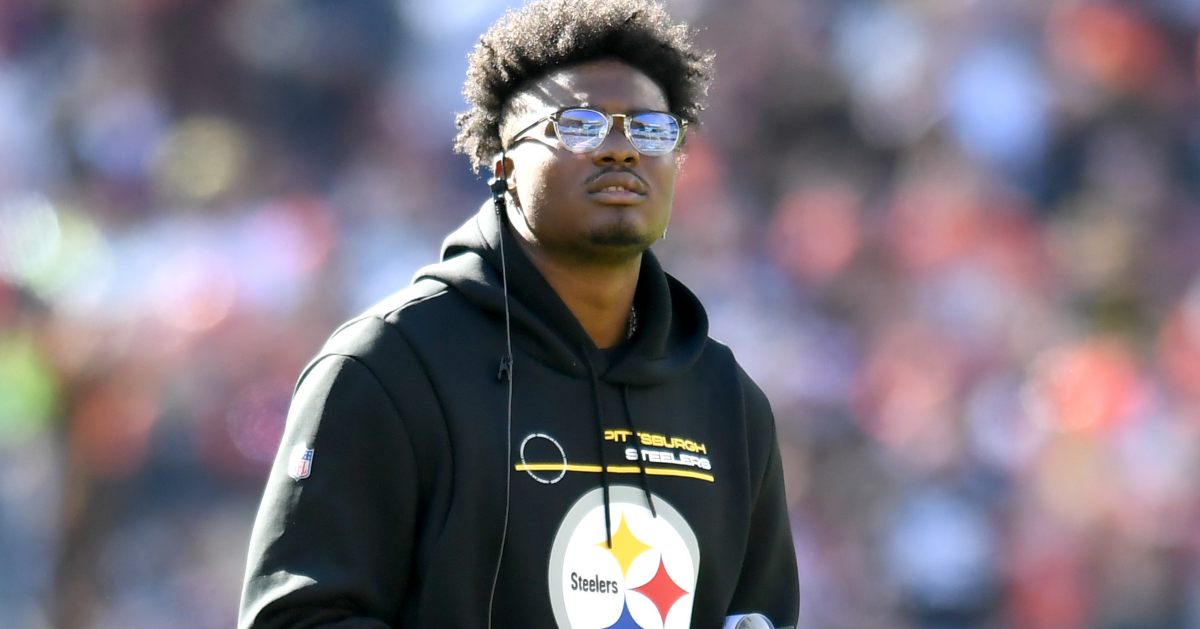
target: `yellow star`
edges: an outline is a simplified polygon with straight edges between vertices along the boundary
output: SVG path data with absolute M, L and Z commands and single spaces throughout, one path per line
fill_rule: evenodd
M 633 534 L 627 524 L 624 514 L 622 514 L 618 529 L 613 535 L 611 549 L 607 548 L 607 543 L 603 541 L 597 544 L 611 553 L 617 560 L 622 570 L 623 576 L 627 576 L 628 569 L 635 559 L 646 551 L 653 548 L 644 543 Z

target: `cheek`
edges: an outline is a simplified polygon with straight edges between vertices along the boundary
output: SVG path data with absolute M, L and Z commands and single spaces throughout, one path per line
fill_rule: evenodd
M 516 186 L 522 208 L 530 220 L 546 220 L 545 211 L 570 201 L 570 196 L 576 187 L 572 185 L 574 171 L 571 164 L 561 159 L 542 159 L 532 158 L 524 161 L 516 170 Z
M 678 169 L 677 165 L 673 164 L 668 169 L 667 173 L 663 177 L 665 183 L 664 188 L 670 195 L 673 195 Z
M 549 175 L 543 167 L 529 168 L 521 171 L 523 176 L 517 180 L 517 191 L 520 205 L 528 221 L 532 223 L 537 223 L 545 219 L 543 209 L 551 205 L 553 201 L 554 188 L 551 184 Z
M 669 160 L 665 160 L 660 164 L 656 164 L 654 170 L 649 174 L 653 179 L 653 183 L 657 189 L 661 191 L 663 200 L 669 203 L 673 197 L 674 190 L 678 167 L 677 158 L 670 158 Z

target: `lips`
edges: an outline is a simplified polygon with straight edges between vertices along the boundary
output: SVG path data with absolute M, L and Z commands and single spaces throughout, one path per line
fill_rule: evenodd
M 647 187 L 640 177 L 628 171 L 617 171 L 615 172 L 606 172 L 594 177 L 588 181 L 586 189 L 589 194 L 620 195 L 636 195 L 643 198 L 647 193 Z

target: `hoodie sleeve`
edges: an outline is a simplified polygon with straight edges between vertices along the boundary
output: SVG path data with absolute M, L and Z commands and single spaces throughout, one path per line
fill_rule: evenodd
M 766 397 L 756 385 L 743 373 L 742 378 L 747 391 L 747 422 L 752 431 L 751 442 L 758 444 L 758 460 L 763 461 L 761 479 L 750 516 L 750 537 L 735 593 L 728 612 L 731 617 L 747 614 L 761 614 L 767 617 L 775 627 L 794 627 L 798 621 L 799 591 L 795 553 L 788 513 L 783 474 L 773 416 Z
M 369 366 L 357 357 L 333 354 L 317 358 L 301 377 L 290 407 L 285 430 L 252 531 L 239 620 L 239 627 L 387 627 L 399 619 L 401 598 L 409 586 L 412 542 L 418 497 L 413 448 L 397 408 Z

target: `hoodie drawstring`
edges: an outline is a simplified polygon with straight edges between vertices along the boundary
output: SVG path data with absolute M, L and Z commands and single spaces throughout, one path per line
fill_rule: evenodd
M 590 361 L 585 360 L 588 370 L 596 425 L 602 437 L 597 440 L 597 451 L 599 460 L 603 495 L 606 542 L 608 548 L 612 549 L 612 531 L 609 468 L 604 451 L 604 428 L 599 386 L 599 377 Z M 647 505 L 653 517 L 657 518 L 657 513 L 648 484 L 648 479 L 641 455 L 641 448 L 634 446 L 638 453 L 637 461 L 640 485 L 643 491 Z M 635 425 L 630 405 L 627 385 L 621 385 L 621 396 L 624 409 L 626 422 L 631 434 L 635 436 L 639 434 Z
M 643 461 L 640 447 L 637 448 L 638 454 L 637 460 L 639 471 L 639 479 L 649 508 L 653 517 L 657 518 L 656 509 L 653 502 L 651 493 L 648 487 L 648 480 Z M 621 394 L 628 426 L 631 433 L 635 436 L 639 434 L 634 423 L 628 396 L 628 386 L 624 384 L 621 388 Z
M 596 441 L 599 458 L 603 496 L 607 548 L 612 549 L 612 538 L 610 498 L 610 488 L 608 476 L 608 467 L 604 452 L 602 409 L 601 408 L 598 377 L 589 360 L 587 364 L 590 378 L 591 389 L 594 405 L 594 414 L 597 427 L 602 437 Z

